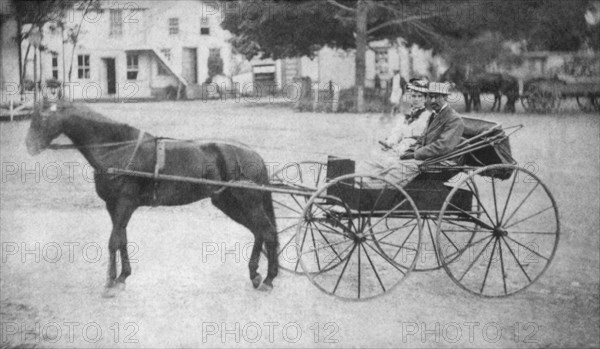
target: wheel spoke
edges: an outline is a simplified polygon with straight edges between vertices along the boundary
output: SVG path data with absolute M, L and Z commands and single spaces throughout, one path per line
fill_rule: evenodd
M 356 244 L 353 244 L 353 247 L 349 254 L 348 258 L 346 261 L 338 279 L 332 292 L 334 295 L 337 289 L 349 262 L 353 253 L 356 248 Z
M 491 236 L 489 241 L 479 253 L 473 261 L 469 266 L 458 280 L 460 282 L 478 260 L 479 258 L 487 248 L 493 239 L 493 236 Z
M 493 230 L 493 227 L 490 226 L 478 218 L 470 215 L 468 212 L 458 207 L 450 202 L 448 204 L 454 207 L 466 215 L 470 217 L 472 221 L 487 229 Z
M 486 236 L 472 243 L 468 244 L 464 247 L 462 251 L 463 251 L 470 247 L 472 247 L 482 242 L 487 239 L 491 238 L 493 236 Z M 445 259 L 450 259 L 457 255 L 461 253 L 461 250 L 456 249 L 458 250 L 457 251 L 452 253 L 452 254 L 447 255 Z
M 497 200 L 496 195 L 496 191 L 495 180 L 496 179 L 492 178 L 492 189 L 494 204 L 494 208 L 496 220 L 495 223 L 496 225 L 500 223 L 499 219 L 498 210 Z
M 368 252 L 364 246 L 364 245 L 361 244 L 362 249 L 363 249 L 365 254 L 378 281 L 384 293 L 386 291 L 385 286 L 384 286 L 382 281 L 368 253 Z
M 417 227 L 417 224 L 415 224 L 407 236 L 404 240 L 401 245 L 401 247 L 403 247 L 408 240 L 409 238 Z M 400 252 L 402 248 L 400 248 L 399 248 L 392 259 L 394 261 Z M 381 242 L 381 238 L 379 241 Z
M 321 250 L 332 247 L 333 246 L 339 245 L 344 243 L 353 242 L 352 240 L 343 240 L 345 241 L 340 241 L 329 244 L 326 246 L 317 247 L 313 249 L 309 249 L 300 254 L 303 255 L 304 255 L 312 253 L 312 252 Z
M 529 192 L 526 196 L 512 213 L 506 221 L 505 224 L 508 224 L 512 218 L 516 213 L 529 197 L 538 186 L 540 183 L 541 182 L 537 182 L 536 184 Z
M 513 174 L 513 179 L 507 197 L 499 223 L 501 225 L 504 220 L 505 214 L 509 203 L 517 176 L 516 174 Z
M 556 235 L 556 232 L 536 232 L 530 231 L 532 232 L 528 232 L 512 231 L 511 229 L 510 233 L 511 235 L 516 234 L 531 234 L 548 235 Z
M 511 224 L 511 225 L 506 226 L 505 229 L 507 229 L 516 225 L 524 221 L 534 217 L 554 207 L 552 206 L 550 206 L 546 208 L 537 212 L 536 213 L 529 216 Z
M 481 207 L 491 223 L 493 224 L 494 222 L 493 220 L 487 211 L 485 207 L 482 203 L 479 198 L 478 191 L 477 191 L 467 182 L 464 183 L 469 187 L 469 188 L 473 194 L 473 195 L 478 203 L 479 207 Z M 451 205 L 456 207 L 456 206 L 449 202 Z M 459 210 L 463 211 L 460 209 L 459 209 Z
M 300 252 L 301 251 L 304 245 L 307 233 L 308 227 L 309 226 L 306 226 L 304 231 L 304 235 L 302 241 L 302 242 L 299 248 L 300 248 Z M 294 271 L 298 271 L 297 270 L 300 260 L 300 258 L 298 258 L 295 265 Z
M 337 259 L 332 258 L 319 272 L 320 274 L 320 272 L 328 270 L 329 266 Z M 355 244 L 350 244 L 344 248 L 340 253 L 340 255 L 344 255 L 342 254 L 347 251 L 350 247 L 354 245 Z M 341 263 L 344 259 L 343 258 L 339 257 Z
M 402 267 L 408 270 L 410 268 L 407 268 L 396 263 L 389 259 L 389 257 L 382 255 L 381 252 L 380 252 L 365 241 L 364 244 L 366 245 L 374 251 L 381 257 L 385 260 L 401 273 L 404 275 L 406 275 L 406 273 L 399 268 Z
M 435 245 L 435 242 L 429 221 L 428 219 L 423 219 L 425 220 L 428 227 L 429 234 L 431 239 L 432 245 Z M 437 249 L 434 249 L 434 253 L 436 258 L 437 265 L 441 265 L 440 262 L 439 255 L 438 257 Z
M 361 283 L 361 250 L 360 246 L 359 246 L 357 254 L 358 254 L 358 289 L 357 291 L 358 295 L 358 299 L 360 299 Z M 360 245 L 359 243 L 358 245 Z
M 530 283 L 532 282 L 532 280 L 524 269 L 522 265 L 510 246 L 509 245 L 507 241 L 506 241 L 504 237 L 502 237 L 502 239 L 506 245 L 510 252 L 512 256 L 524 274 Z
M 286 208 L 300 215 L 302 214 L 302 212 L 290 207 L 287 205 L 277 200 L 273 199 L 273 202 Z
M 396 247 L 399 249 L 404 249 L 414 251 L 418 251 L 418 249 L 407 247 L 402 246 L 404 245 L 399 245 L 386 242 L 380 241 L 377 242 L 380 244 Z
M 503 285 L 504 293 L 505 295 L 509 294 L 507 292 L 506 277 L 504 265 L 502 249 L 502 241 L 500 241 L 498 245 L 500 258 L 501 271 L 502 275 Z
M 529 246 L 524 245 L 518 241 L 513 239 L 509 236 L 506 236 L 506 238 L 514 242 L 524 248 L 536 255 L 548 261 L 549 261 L 549 258 L 545 257 L 528 247 Z
M 320 265 L 319 255 L 318 254 L 316 248 L 316 242 L 314 237 L 314 233 L 312 229 L 310 230 L 311 234 L 311 237 L 313 242 L 313 246 L 315 249 L 314 253 L 315 255 L 318 270 L 321 270 Z
M 329 241 L 321 231 L 322 230 L 318 229 L 314 223 L 312 223 L 313 225 L 317 230 L 321 236 L 325 241 L 327 244 L 340 260 L 342 259 L 340 257 L 336 250 L 332 247 L 330 242 Z
M 372 218 L 374 212 L 376 207 L 379 202 L 385 191 L 385 189 L 387 189 L 388 184 L 386 181 L 384 188 L 382 188 L 372 208 L 370 213 L 369 218 Z
M 414 220 L 415 220 L 415 218 L 411 218 L 409 221 L 402 226 L 397 228 L 390 228 L 386 230 L 385 231 L 385 232 L 389 231 L 391 232 L 387 235 L 379 239 L 379 241 L 383 240 L 394 233 L 395 232 L 403 228 L 408 224 Z M 374 235 L 382 233 L 383 231 L 382 232 L 378 232 L 373 234 L 368 234 L 370 235 Z
M 365 233 L 368 231 L 372 231 L 374 227 L 378 225 L 380 223 L 392 213 L 401 206 L 408 200 L 405 199 L 395 206 L 390 210 L 375 223 L 369 227 Z
M 485 285 L 493 259 L 494 253 L 498 242 L 498 238 L 495 238 L 493 247 L 490 259 L 486 269 L 486 271 L 482 284 L 480 291 L 481 294 L 483 294 L 483 292 Z

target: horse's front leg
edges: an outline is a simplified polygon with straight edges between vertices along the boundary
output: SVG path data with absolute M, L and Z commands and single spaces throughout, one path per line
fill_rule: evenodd
M 124 289 L 125 280 L 131 273 L 131 268 L 129 258 L 127 251 L 127 242 L 126 227 L 133 213 L 137 207 L 133 201 L 125 199 L 120 199 L 115 202 L 111 202 L 107 203 L 107 208 L 111 217 L 113 225 L 108 245 L 109 251 L 108 278 L 106 285 L 106 290 L 104 296 L 111 297 L 115 295 L 114 289 L 119 290 Z M 116 272 L 116 254 L 119 250 L 121 257 L 121 263 L 122 267 L 121 274 L 117 279 Z

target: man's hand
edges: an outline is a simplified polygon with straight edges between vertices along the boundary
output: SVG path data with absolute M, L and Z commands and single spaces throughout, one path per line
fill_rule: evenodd
M 379 141 L 379 143 L 382 147 L 382 150 L 385 151 L 392 149 L 392 147 L 390 145 L 383 141 Z
M 400 160 L 414 159 L 414 152 L 407 152 L 401 155 L 400 156 Z

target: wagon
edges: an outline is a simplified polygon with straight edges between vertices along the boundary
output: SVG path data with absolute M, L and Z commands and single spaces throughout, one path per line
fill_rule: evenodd
M 569 98 L 575 98 L 580 109 L 585 112 L 600 112 L 600 79 L 585 81 L 578 81 L 570 82 L 554 77 L 556 78 L 536 78 L 528 81 L 524 84 L 523 93 L 521 97 L 521 102 L 526 111 L 530 112 L 543 113 L 554 112 L 558 111 L 562 100 Z
M 463 140 L 453 152 L 419 164 L 419 175 L 403 187 L 377 175 L 355 173 L 353 160 L 329 156 L 326 162 L 310 161 L 287 164 L 273 175 L 270 185 L 260 185 L 244 182 L 221 182 L 198 178 L 179 177 L 117 169 L 110 169 L 112 173 L 232 187 L 241 187 L 272 192 L 279 237 L 279 268 L 295 273 L 305 274 L 316 287 L 330 295 L 351 300 L 368 299 L 388 293 L 404 280 L 411 272 L 443 270 L 459 287 L 479 297 L 504 297 L 522 291 L 541 277 L 554 257 L 559 239 L 559 218 L 557 204 L 548 189 L 537 176 L 535 170 L 519 166 L 512 156 L 508 137 L 522 126 L 505 127 L 491 122 L 464 118 L 465 128 Z

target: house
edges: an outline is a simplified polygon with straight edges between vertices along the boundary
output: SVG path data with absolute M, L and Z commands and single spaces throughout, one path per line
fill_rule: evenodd
M 66 97 L 77 99 L 97 99 L 116 98 L 121 100 L 160 97 L 170 93 L 186 91 L 188 98 L 199 98 L 200 86 L 209 77 L 208 60 L 222 61 L 222 73 L 229 76 L 232 65 L 232 47 L 227 41 L 230 34 L 221 28 L 218 20 L 211 10 L 212 2 L 192 1 L 153 1 L 101 0 L 99 9 L 85 12 L 82 8 L 74 9 L 65 16 L 67 30 L 63 32 L 50 23 L 44 27 L 43 42 L 47 49 L 42 57 L 42 67 L 43 81 L 53 78 L 64 82 Z M 74 51 L 72 43 L 62 44 L 69 31 L 75 31 L 80 23 L 81 29 Z M 28 79 L 32 78 L 32 59 L 28 57 Z M 21 50 L 25 52 L 29 44 L 26 40 Z
M 0 95 L 1 93 L 0 105 L 7 105 L 11 102 L 17 102 L 21 99 L 18 92 L 19 76 L 19 49 L 16 39 L 18 32 L 18 26 L 14 14 L 14 8 L 11 1 L 3 0 L 0 7 L 0 21 L 1 43 L 0 66 Z
M 377 74 L 383 86 L 392 78 L 394 70 L 400 70 L 400 75 L 408 79 L 414 77 L 426 76 L 433 80 L 442 72 L 438 70 L 445 65 L 438 57 L 433 56 L 431 50 L 424 50 L 415 45 L 408 48 L 400 39 L 396 42 L 391 42 L 384 40 L 370 43 L 366 56 L 366 79 L 365 83 L 367 87 L 374 87 Z M 354 52 L 325 47 L 318 51 L 315 58 L 301 57 L 282 60 L 280 80 L 284 83 L 291 83 L 296 77 L 310 77 L 313 82 L 318 82 L 322 89 L 331 82 L 341 89 L 346 89 L 355 85 L 355 57 Z

